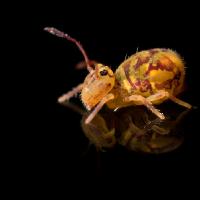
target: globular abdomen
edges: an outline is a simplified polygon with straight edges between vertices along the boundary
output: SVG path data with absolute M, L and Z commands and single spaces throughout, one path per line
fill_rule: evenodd
M 118 68 L 115 73 L 116 81 L 121 89 L 121 90 L 126 91 L 127 95 L 136 94 L 143 95 L 141 96 L 147 97 L 154 94 L 158 91 L 163 89 L 176 96 L 176 95 L 182 91 L 185 74 L 184 63 L 180 56 L 175 52 L 171 50 L 167 49 L 161 49 L 157 48 L 139 52 L 133 55 L 123 62 Z

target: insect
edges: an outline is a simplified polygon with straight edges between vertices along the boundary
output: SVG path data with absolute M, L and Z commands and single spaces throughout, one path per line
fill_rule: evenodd
M 169 99 L 178 104 L 189 109 L 193 106 L 177 98 L 177 95 L 182 92 L 183 88 L 185 73 L 184 63 L 180 56 L 175 52 L 169 49 L 159 48 L 141 51 L 134 54 L 121 63 L 114 73 L 110 67 L 100 63 L 96 63 L 92 68 L 91 62 L 81 44 L 76 39 L 71 37 L 67 34 L 58 30 L 57 28 L 47 27 L 44 30 L 59 37 L 64 38 L 76 44 L 83 55 L 89 73 L 86 77 L 83 83 L 80 84 L 65 94 L 61 96 L 58 100 L 59 103 L 63 103 L 76 95 L 76 94 L 81 93 L 81 99 L 86 108 L 91 112 L 85 121 L 86 124 L 90 123 L 91 121 L 102 107 L 106 104 L 111 109 L 115 110 L 119 108 L 134 105 L 144 105 L 158 117 L 161 119 L 165 119 L 165 115 L 155 108 L 154 104 L 159 104 Z

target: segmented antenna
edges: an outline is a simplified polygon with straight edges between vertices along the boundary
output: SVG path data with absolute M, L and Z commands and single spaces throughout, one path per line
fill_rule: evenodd
M 55 28 L 51 27 L 48 27 L 44 28 L 44 30 L 58 37 L 64 38 L 76 44 L 79 49 L 84 57 L 88 71 L 90 72 L 94 69 L 90 66 L 90 62 L 86 53 L 81 44 L 76 39 L 71 37 L 67 34 Z

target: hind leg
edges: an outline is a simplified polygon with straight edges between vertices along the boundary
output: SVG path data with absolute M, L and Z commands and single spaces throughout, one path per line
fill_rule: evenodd
M 178 104 L 189 109 L 192 107 L 189 103 L 183 101 L 170 94 L 168 94 L 170 93 L 164 90 L 161 90 L 156 93 L 148 97 L 147 100 L 148 100 L 153 104 L 160 103 L 164 101 L 165 100 L 169 99 Z
M 156 93 L 148 97 L 147 96 L 147 100 L 151 102 L 153 104 L 157 104 L 161 103 L 166 100 L 169 99 L 169 95 L 170 96 L 168 92 L 164 90 L 161 90 Z
M 144 97 L 140 95 L 132 95 L 130 96 L 125 98 L 124 101 L 128 103 L 128 102 L 132 102 L 137 105 L 143 105 L 147 107 L 152 112 L 161 119 L 165 119 L 165 116 L 162 114 L 164 113 L 162 113 L 152 105 L 151 101 Z
M 192 105 L 190 105 L 190 104 L 179 99 L 174 96 L 170 96 L 169 98 L 174 102 L 180 105 L 189 109 L 193 108 L 192 107 Z

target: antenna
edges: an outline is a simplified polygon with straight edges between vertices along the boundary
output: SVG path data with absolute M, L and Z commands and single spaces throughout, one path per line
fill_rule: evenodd
M 55 28 L 51 27 L 47 27 L 45 28 L 44 29 L 44 30 L 58 37 L 64 38 L 76 44 L 79 49 L 84 57 L 88 71 L 90 72 L 94 70 L 93 69 L 90 65 L 90 62 L 86 53 L 81 44 L 74 38 L 73 38 L 67 34 Z

